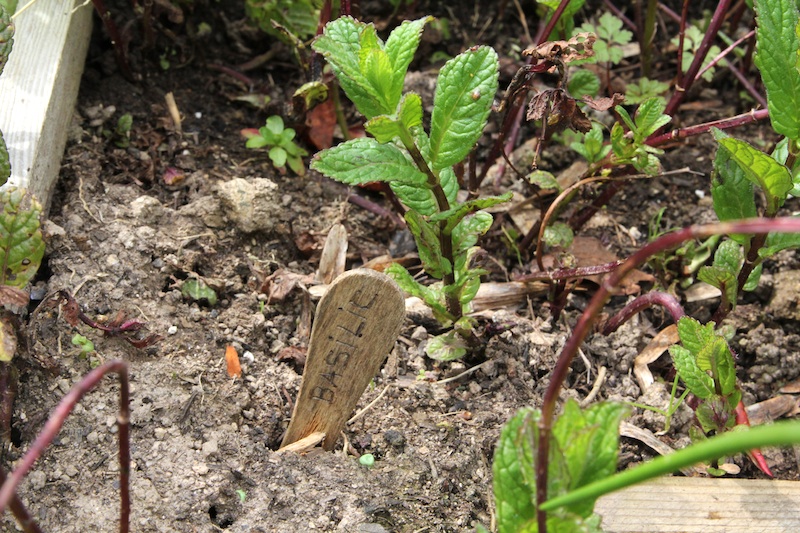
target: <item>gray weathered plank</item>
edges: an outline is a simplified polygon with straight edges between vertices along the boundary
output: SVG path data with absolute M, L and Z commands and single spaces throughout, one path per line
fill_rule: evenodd
M 0 78 L 0 126 L 8 146 L 12 170 L 8 184 L 27 188 L 47 209 L 57 179 L 85 60 L 91 33 L 92 4 L 84 5 L 83 0 L 37 0 L 31 7 L 23 11 L 23 5 L 18 6 L 19 15 L 14 20 L 16 31 L 13 49 L 5 69 Z

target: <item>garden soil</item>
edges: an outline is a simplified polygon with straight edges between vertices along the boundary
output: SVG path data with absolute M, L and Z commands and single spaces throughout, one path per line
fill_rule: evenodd
M 316 299 L 310 293 L 327 233 L 338 222 L 348 231 L 347 269 L 382 256 L 408 254 L 407 236 L 393 218 L 347 201 L 353 193 L 391 212 L 391 206 L 378 192 L 350 190 L 311 171 L 302 176 L 275 171 L 265 151 L 247 150 L 239 130 L 261 126 L 269 115 L 291 116 L 291 93 L 308 79 L 287 49 L 248 28 L 239 9 L 216 13 L 201 2 L 182 27 L 160 20 L 156 48 L 129 42 L 133 69 L 142 79 L 132 83 L 121 77 L 99 23 L 87 63 L 58 186 L 45 224 L 47 255 L 33 295 L 44 301 L 22 321 L 23 350 L 14 363 L 20 373 L 10 441 L 3 456 L 8 469 L 25 452 L 62 396 L 97 364 L 116 359 L 128 361 L 131 382 L 132 530 L 138 532 L 455 532 L 493 523 L 492 455 L 502 425 L 518 408 L 539 405 L 557 355 L 597 285 L 585 280 L 569 296 L 564 313 L 553 320 L 546 293 L 532 293 L 518 306 L 484 310 L 479 317 L 486 348 L 462 361 L 439 364 L 424 355 L 424 346 L 437 327 L 424 313 L 409 313 L 392 353 L 358 404 L 369 409 L 346 429 L 333 452 L 277 453 L 296 398 Z M 119 518 L 119 466 L 117 456 L 118 378 L 107 377 L 79 403 L 50 447 L 24 481 L 18 493 L 46 532 L 116 532 Z M 662 229 L 715 220 L 708 194 L 714 143 L 706 136 L 667 148 L 664 170 L 690 168 L 693 172 L 631 181 L 581 234 L 593 260 L 625 257 L 648 240 L 648 225 L 663 207 Z M 780 388 L 800 377 L 799 262 L 796 253 L 784 253 L 768 264 L 758 290 L 748 295 L 729 320 L 746 404 L 781 396 Z M 644 313 L 610 336 L 591 335 L 573 366 L 565 396 L 584 401 L 598 382 L 596 397 L 666 407 L 671 379 L 666 355 L 651 366 L 657 383 L 644 392 L 633 373 L 633 359 L 670 320 L 656 310 Z M 516 15 L 475 4 L 462 16 L 431 8 L 452 23 L 449 41 L 429 31 L 419 58 L 439 49 L 452 55 L 476 42 L 494 44 L 503 58 L 502 86 L 514 75 L 512 45 L 525 35 Z M 123 314 L 146 324 L 138 339 L 154 333 L 160 340 L 143 349 L 84 325 L 72 326 L 52 298 L 60 289 L 70 292 L 88 317 L 106 324 Z M 691 96 L 681 115 L 688 124 L 747 111 L 723 73 L 721 81 Z M 514 228 L 511 218 L 501 210 L 485 244 L 491 281 L 502 282 L 532 266 L 504 244 L 502 228 Z M 692 411 L 682 405 L 662 441 L 674 448 L 687 445 Z M 792 450 L 769 451 L 766 458 L 779 478 L 795 479 L 797 458 Z M 578 157 L 555 143 L 543 151 L 540 166 L 558 174 Z M 612 299 L 608 314 L 660 279 L 652 269 Z M 621 465 L 647 460 L 656 453 L 636 440 L 622 437 Z M 628 422 L 657 434 L 664 429 L 664 417 L 635 408 Z M 253 84 L 226 73 L 274 46 L 277 54 L 247 74 Z M 413 75 L 429 93 L 436 67 L 423 59 L 412 65 Z M 691 315 L 708 320 L 719 299 L 704 297 L 687 305 Z M 764 146 L 776 140 L 760 125 L 736 133 Z M 215 304 L 185 289 L 190 279 L 202 280 L 217 296 Z M 230 377 L 224 353 L 234 346 L 242 365 L 241 377 Z M 115 127 L 125 112 L 133 117 L 128 146 Z M 364 19 L 390 24 L 388 14 L 363 3 Z M 94 341 L 95 353 L 83 354 L 71 341 L 76 333 Z M 241 96 L 267 94 L 272 100 L 261 110 L 241 100 Z M 498 187 L 527 192 L 520 180 L 506 173 Z M 183 120 L 177 129 L 164 97 L 171 93 Z M 745 458 L 738 458 L 742 477 L 762 476 Z M 299 142 L 313 152 L 308 129 L 298 121 Z M 587 204 L 596 188 L 577 196 L 570 209 Z M 358 464 L 360 454 L 375 456 L 371 469 Z M 18 531 L 8 513 L 0 528 Z M 211 33 L 193 33 L 203 22 L 210 25 Z M 537 135 L 525 127 L 523 141 Z M 477 366 L 473 373 L 442 382 Z

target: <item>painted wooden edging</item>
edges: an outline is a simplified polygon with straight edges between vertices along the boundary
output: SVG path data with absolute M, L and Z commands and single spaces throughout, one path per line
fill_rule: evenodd
M 92 20 L 92 4 L 77 0 L 37 0 L 25 11 L 21 1 L 17 9 L 19 14 L 14 20 L 16 30 L 12 52 L 0 80 L 0 124 L 9 152 L 12 169 L 9 185 L 27 188 L 47 209 L 58 176 L 90 39 Z
M 666 477 L 608 495 L 598 500 L 595 511 L 603 517 L 603 530 L 610 533 L 789 533 L 800 532 L 800 483 L 788 481 L 670 477 Z

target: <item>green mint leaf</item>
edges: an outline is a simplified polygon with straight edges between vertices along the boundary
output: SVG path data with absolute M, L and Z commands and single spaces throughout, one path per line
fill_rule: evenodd
M 587 96 L 596 97 L 600 89 L 600 81 L 596 74 L 586 69 L 581 69 L 574 72 L 570 77 L 567 84 L 567 89 L 570 95 L 577 98 L 582 98 Z
M 493 488 L 497 518 L 497 531 L 516 532 L 521 530 L 525 523 L 535 519 L 536 514 L 535 497 L 535 480 L 523 474 L 523 465 L 532 465 L 534 460 L 533 439 L 529 438 L 529 433 L 536 437 L 536 426 L 541 414 L 532 408 L 522 408 L 503 426 L 493 459 Z
M 718 341 L 714 343 L 714 356 L 716 363 L 716 375 L 720 385 L 720 391 L 725 396 L 732 394 L 736 389 L 737 380 L 735 363 L 729 347 L 726 341 L 722 338 L 718 336 Z
M 714 260 L 712 266 L 708 266 L 702 267 L 698 273 L 698 279 L 707 283 L 721 290 L 725 295 L 727 301 L 731 304 L 735 306 L 737 298 L 738 288 L 738 276 L 744 256 L 738 243 L 732 240 L 727 240 L 722 242 L 715 253 Z
M 362 45 L 359 61 L 359 66 L 361 71 L 377 96 L 380 108 L 386 113 L 394 110 L 399 99 L 399 94 L 396 102 L 392 102 L 391 97 L 391 85 L 393 72 L 393 68 L 389 58 L 385 51 L 380 48 L 367 48 Z
M 371 135 L 379 142 L 383 144 L 388 143 L 392 141 L 401 134 L 401 124 L 395 119 L 388 115 L 379 115 L 367 121 L 364 126 L 366 131 Z
M 715 335 L 713 323 L 704 325 L 695 319 L 684 315 L 678 322 L 678 332 L 683 346 L 691 352 L 695 358 L 700 351 L 711 342 Z
M 352 185 L 359 185 L 376 181 L 397 182 L 411 185 L 413 190 L 423 188 L 427 178 L 400 149 L 393 145 L 380 143 L 373 138 L 356 138 L 318 153 L 311 162 L 311 168 L 335 180 Z
M 708 399 L 715 393 L 714 388 L 713 379 L 699 368 L 692 353 L 684 347 L 678 345 L 674 345 L 669 348 L 669 352 L 673 360 L 673 363 L 681 379 L 692 393 L 700 399 Z
M 637 126 L 632 119 L 627 111 L 620 105 L 615 106 L 615 110 L 623 120 L 627 126 L 632 132 L 636 132 Z
M 720 221 L 738 220 L 757 217 L 757 210 L 754 195 L 754 183 L 748 179 L 742 167 L 733 159 L 729 150 L 721 144 L 716 153 L 714 164 L 714 172 L 712 176 L 711 191 L 715 213 Z M 731 234 L 730 238 L 741 244 L 745 244 L 750 241 L 750 236 L 739 234 Z M 727 137 L 721 130 L 718 135 Z
M 401 136 L 404 128 L 408 130 L 420 125 L 422 122 L 422 109 L 421 98 L 416 93 L 408 93 L 400 101 L 396 115 L 379 115 L 369 120 L 365 125 L 366 131 L 372 135 L 381 143 L 385 143 L 390 142 L 397 137 Z
M 475 245 L 479 237 L 486 233 L 490 228 L 494 219 L 490 213 L 483 211 L 479 211 L 471 215 L 464 217 L 455 227 L 452 232 L 452 236 L 453 240 L 456 245 L 454 252 L 456 259 Z
M 735 306 L 737 297 L 738 281 L 736 276 L 726 269 L 714 266 L 703 266 L 698 272 L 697 276 L 699 280 L 719 289 L 725 296 L 726 300 Z
M 2 4 L 0 4 L 0 75 L 2 73 L 13 46 L 13 38 L 15 30 L 15 27 L 11 18 L 11 13 L 8 12 Z
M 421 97 L 415 93 L 408 93 L 402 97 L 400 104 L 400 109 L 398 113 L 399 120 L 406 129 L 410 130 L 422 124 L 423 113 Z
M 391 62 L 393 70 L 391 77 L 391 86 L 388 98 L 390 102 L 396 102 L 400 100 L 407 70 L 419 45 L 422 32 L 425 24 L 433 19 L 429 16 L 413 21 L 405 21 L 393 30 L 387 40 L 384 48 Z
M 453 330 L 448 332 L 434 337 L 429 340 L 425 349 L 427 355 L 432 359 L 444 362 L 461 359 L 466 353 L 466 344 L 463 338 Z
M 768 106 L 771 122 L 775 131 L 793 140 L 800 140 L 800 73 L 797 68 L 800 43 L 796 30 L 799 18 L 796 0 L 755 0 L 754 5 L 757 14 L 756 47 L 754 62 L 759 70 L 766 89 Z
M 0 284 L 23 289 L 35 275 L 41 263 L 44 253 L 45 245 L 40 228 L 39 218 L 42 211 L 42 206 L 22 189 L 12 187 L 0 193 L 0 205 L 2 209 L 0 216 L 0 255 L 2 259 L 0 266 Z
M 411 209 L 425 216 L 431 216 L 438 212 L 437 203 L 432 191 L 428 188 L 417 183 L 392 181 L 390 185 L 393 191 L 402 202 Z M 458 187 L 457 179 L 451 167 L 440 172 L 439 178 L 442 187 L 451 204 L 454 202 Z
M 765 244 L 758 252 L 761 258 L 767 258 L 783 250 L 788 249 L 796 248 L 800 247 L 800 234 L 796 233 L 770 233 L 767 237 Z
M 445 231 L 452 232 L 453 228 L 460 223 L 463 218 L 468 215 L 483 209 L 487 209 L 494 206 L 508 201 L 512 198 L 513 194 L 509 192 L 499 196 L 493 196 L 474 199 L 460 204 L 456 207 L 450 209 L 433 215 L 430 220 L 434 222 L 447 220 L 447 225 Z
M 444 325 L 448 325 L 452 320 L 443 303 L 444 299 L 440 284 L 435 284 L 428 286 L 423 285 L 417 282 L 405 268 L 397 263 L 393 263 L 383 271 L 392 278 L 402 290 L 411 296 L 421 299 L 427 306 L 431 308 L 435 318 Z
M 279 146 L 274 146 L 269 150 L 268 154 L 274 165 L 274 166 L 279 168 L 285 166 L 287 158 L 287 154 L 286 150 Z
M 0 131 L 0 186 L 4 185 L 7 181 L 11 174 L 11 170 L 10 157 L 3 136 L 2 131 Z
M 413 234 L 416 242 L 421 262 L 426 272 L 433 277 L 439 279 L 452 272 L 452 265 L 442 254 L 439 238 L 439 231 L 438 224 L 426 221 L 424 217 L 409 209 L 405 216 L 409 231 Z
M 438 78 L 431 121 L 430 136 L 430 157 L 431 165 L 434 170 L 444 169 L 462 161 L 472 149 L 483 132 L 498 86 L 498 60 L 496 52 L 490 47 L 480 46 L 469 49 L 446 63 L 442 68 Z
M 762 274 L 763 268 L 763 263 L 759 263 L 751 272 L 743 287 L 742 291 L 753 291 L 757 288 Z
M 732 160 L 738 164 L 744 173 L 745 177 L 763 189 L 767 200 L 766 216 L 774 216 L 794 186 L 790 172 L 787 168 L 768 155 L 754 148 L 746 142 L 730 137 L 720 137 L 715 134 L 719 144 L 729 151 Z
M 315 39 L 312 48 L 326 58 L 346 95 L 355 105 L 359 112 L 369 119 L 381 114 L 387 114 L 393 112 L 395 108 L 385 109 L 383 105 L 384 97 L 376 91 L 365 75 L 361 72 L 360 65 L 362 42 L 361 36 L 368 26 L 346 15 L 326 24 L 323 34 Z M 375 35 L 373 26 L 371 35 Z

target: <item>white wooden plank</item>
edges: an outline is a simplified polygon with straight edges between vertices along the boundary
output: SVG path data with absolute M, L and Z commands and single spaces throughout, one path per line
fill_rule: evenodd
M 788 481 L 666 477 L 605 496 L 598 501 L 594 510 L 603 517 L 603 530 L 612 533 L 763 533 L 800 532 L 800 483 Z
M 67 131 L 76 100 L 91 33 L 92 4 L 84 5 L 82 0 L 37 0 L 34 4 L 14 19 L 16 30 L 13 49 L 0 80 L 0 126 L 8 147 L 12 169 L 9 185 L 27 188 L 47 209 L 59 171 L 67 136 Z

